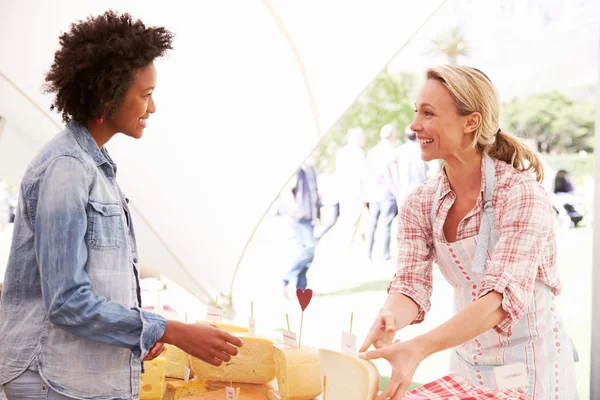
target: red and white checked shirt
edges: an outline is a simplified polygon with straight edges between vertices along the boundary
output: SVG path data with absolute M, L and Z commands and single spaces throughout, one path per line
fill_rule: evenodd
M 493 193 L 494 223 L 501 236 L 485 268 L 478 298 L 493 290 L 503 295 L 502 307 L 508 314 L 507 318 L 494 328 L 500 334 L 510 336 L 512 327 L 525 313 L 533 295 L 535 280 L 540 281 L 550 287 L 556 296 L 560 293 L 561 287 L 556 264 L 556 240 L 554 228 L 554 214 L 547 194 L 532 173 L 519 171 L 503 161 L 494 159 L 495 171 L 495 185 Z M 433 234 L 438 241 L 445 243 L 443 228 L 444 222 L 456 198 L 456 194 L 451 189 L 445 171 L 417 188 L 409 195 L 399 213 L 398 247 L 399 251 L 397 271 L 388 289 L 388 293 L 399 292 L 411 297 L 419 307 L 419 312 L 412 324 L 421 322 L 429 309 L 432 290 L 432 263 L 435 257 Z M 485 157 L 482 157 L 482 173 L 481 194 L 475 206 L 458 225 L 456 241 L 478 235 L 485 190 Z M 437 203 L 435 230 L 432 235 L 431 208 L 437 186 L 441 185 L 441 198 Z

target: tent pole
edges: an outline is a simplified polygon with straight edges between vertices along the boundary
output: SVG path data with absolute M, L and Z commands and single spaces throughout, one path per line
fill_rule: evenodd
M 597 244 L 593 248 L 592 289 L 592 317 L 591 332 L 592 336 L 590 382 L 590 400 L 600 400 L 600 336 L 596 330 L 600 325 L 600 244 L 600 225 L 600 61 L 598 65 L 598 81 L 596 85 L 597 94 L 596 113 L 595 131 L 594 166 L 594 200 L 593 239 L 592 243 Z M 598 58 L 600 60 L 600 44 Z

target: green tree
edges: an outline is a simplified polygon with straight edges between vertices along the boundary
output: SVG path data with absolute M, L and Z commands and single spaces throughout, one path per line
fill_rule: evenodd
M 534 94 L 524 98 L 514 99 L 504 106 L 503 124 L 508 124 L 507 129 L 517 133 L 522 137 L 534 140 L 538 151 L 546 153 L 573 153 L 581 150 L 593 151 L 595 106 L 594 101 L 576 101 L 557 91 L 548 93 Z
M 320 148 L 320 158 L 318 166 L 322 170 L 332 172 L 334 168 L 334 161 L 337 150 L 346 144 L 346 136 L 348 129 L 355 127 L 362 128 L 366 136 L 365 152 L 379 142 L 379 131 L 385 124 L 391 124 L 397 129 L 399 142 L 404 141 L 403 130 L 412 122 L 414 111 L 414 100 L 419 83 L 417 77 L 413 74 L 403 72 L 391 74 L 386 70 L 380 73 L 377 77 L 353 103 L 327 135 Z

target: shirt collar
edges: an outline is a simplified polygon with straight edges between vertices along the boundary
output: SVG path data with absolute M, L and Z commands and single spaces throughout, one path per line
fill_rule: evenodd
M 67 124 L 66 128 L 75 138 L 82 149 L 93 159 L 97 166 L 100 166 L 104 164 L 109 164 L 114 170 L 116 175 L 116 169 L 117 167 L 110 157 L 105 147 L 99 148 L 88 129 L 83 125 L 76 121 L 72 121 Z
M 444 198 L 446 195 L 452 191 L 446 172 L 445 167 L 442 170 L 442 185 L 440 195 L 440 199 Z M 482 154 L 480 167 L 481 173 L 481 193 L 485 193 L 486 185 L 485 163 L 486 157 Z

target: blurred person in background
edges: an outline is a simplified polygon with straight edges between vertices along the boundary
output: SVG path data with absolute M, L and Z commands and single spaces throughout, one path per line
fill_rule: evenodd
M 287 289 L 290 282 L 295 282 L 296 288 L 304 290 L 307 288 L 307 273 L 313 261 L 315 254 L 316 241 L 314 227 L 319 218 L 320 201 L 318 191 L 316 170 L 314 166 L 319 154 L 315 150 L 303 163 L 293 178 L 288 184 L 287 188 L 282 191 L 279 202 L 278 213 L 288 220 L 294 239 L 296 248 L 289 267 L 283 279 L 283 296 L 287 298 Z
M 336 187 L 339 198 L 340 217 L 338 222 L 340 231 L 343 236 L 343 240 L 350 245 L 352 244 L 360 222 L 361 215 L 365 207 L 364 198 L 364 194 L 365 154 L 363 150 L 365 143 L 365 135 L 361 127 L 350 128 L 347 134 L 347 144 L 336 153 L 335 168 L 335 175 Z
M 452 65 L 445 65 L 429 69 L 415 105 L 416 114 L 411 128 L 417 135 L 423 160 L 444 159 L 444 170 L 436 177 L 419 186 L 409 194 L 399 213 L 398 247 L 402 249 L 399 253 L 397 271 L 388 289 L 388 298 L 378 314 L 360 350 L 360 356 L 369 359 L 386 358 L 392 366 L 392 376 L 385 390 L 377 399 L 400 399 L 410 384 L 417 368 L 426 357 L 451 348 L 450 371 L 475 386 L 497 389 L 494 367 L 524 363 L 528 376 L 527 397 L 533 399 L 574 399 L 578 398 L 574 364 L 577 355 L 557 308 L 556 298 L 562 291 L 556 260 L 557 244 L 553 212 L 546 192 L 540 184 L 544 175 L 542 164 L 535 153 L 499 126 L 500 101 L 495 87 L 486 75 L 475 68 Z M 410 340 L 393 341 L 396 331 L 423 321 L 429 309 L 433 286 L 432 266 L 434 260 L 454 290 L 455 315 L 442 325 Z M 373 344 L 377 350 L 365 352 Z
M 389 260 L 390 256 L 391 224 L 398 211 L 396 197 L 394 196 L 389 173 L 390 164 L 395 161 L 397 151 L 393 143 L 396 137 L 396 131 L 394 127 L 388 124 L 382 127 L 380 131 L 380 141 L 367 154 L 365 164 L 365 186 L 366 192 L 365 197 L 368 204 L 369 214 L 366 232 L 366 245 L 367 257 L 371 260 L 375 234 L 379 221 L 381 221 L 382 239 L 382 255 L 385 260 Z
M 426 181 L 428 177 L 429 166 L 421 157 L 420 145 L 417 140 L 417 136 L 408 125 L 404 132 L 405 138 L 405 142 L 397 149 L 394 160 L 390 165 L 390 173 L 392 184 L 392 188 L 397 199 L 399 205 L 402 205 L 407 195 L 418 186 Z
M 46 76 L 46 91 L 55 95 L 52 107 L 62 114 L 66 128 L 47 143 L 29 164 L 21 184 L 11 249 L 5 275 L 0 306 L 0 381 L 8 400 L 39 399 L 138 399 L 143 360 L 151 360 L 162 352 L 164 343 L 174 344 L 187 353 L 216 366 L 229 361 L 242 343 L 240 339 L 214 326 L 180 323 L 142 309 L 139 280 L 138 257 L 132 214 L 116 180 L 117 167 L 104 146 L 118 133 L 137 140 L 142 137 L 149 117 L 156 111 L 153 94 L 157 83 L 157 72 L 153 62 L 172 48 L 172 33 L 162 27 L 148 27 L 129 15 L 109 12 L 74 23 L 60 38 L 60 47 Z
M 334 177 L 328 174 L 320 174 L 317 178 L 317 185 L 321 204 L 320 219 L 320 223 L 315 230 L 315 238 L 318 242 L 336 223 L 339 216 L 339 204 Z

